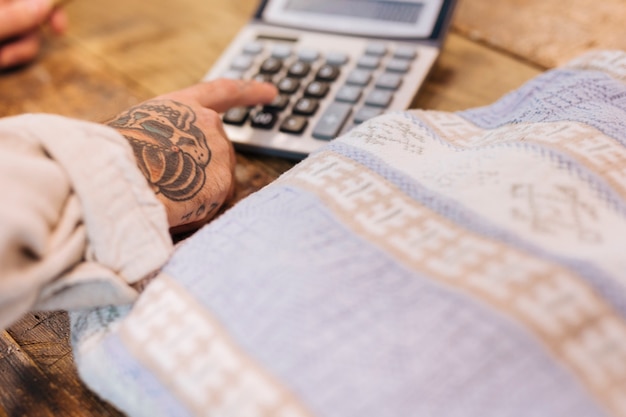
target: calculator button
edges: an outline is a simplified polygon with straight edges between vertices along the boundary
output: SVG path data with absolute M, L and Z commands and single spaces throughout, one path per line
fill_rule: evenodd
M 269 111 L 281 111 L 285 109 L 289 103 L 290 99 L 288 95 L 279 94 L 269 103 L 264 106 L 264 110 Z
M 395 73 L 384 72 L 386 73 L 381 74 L 376 81 L 375 86 L 378 88 L 386 89 L 395 90 L 400 86 L 402 81 L 402 75 Z
M 386 67 L 387 71 L 394 72 L 402 73 L 406 73 L 410 68 L 411 61 L 409 61 L 402 59 L 394 59 L 396 58 L 389 60 Z
M 317 98 L 321 98 L 325 97 L 329 90 L 329 86 L 327 83 L 316 81 L 312 81 L 314 82 L 309 83 L 305 91 L 305 96 L 310 97 Z
M 230 69 L 221 74 L 221 77 L 225 78 L 238 80 L 243 78 L 244 73 L 242 71 L 238 70 Z
M 243 46 L 243 52 L 246 54 L 253 55 L 257 55 L 261 53 L 263 49 L 263 47 L 262 43 L 258 42 L 250 42 Z
M 287 94 L 292 94 L 297 91 L 300 86 L 300 81 L 296 80 L 298 79 L 286 77 L 279 81 L 277 85 L 278 90 L 282 93 Z
M 233 69 L 237 70 L 244 71 L 248 70 L 252 65 L 253 61 L 253 57 L 246 55 L 242 55 L 235 57 L 231 63 L 230 67 Z
M 271 129 L 275 124 L 277 120 L 277 116 L 275 112 L 261 110 L 253 114 L 251 118 L 251 123 L 252 127 L 264 129 Z
M 364 86 L 368 84 L 372 78 L 371 71 L 362 69 L 355 69 L 349 74 L 346 80 L 347 84 Z
M 309 116 L 314 114 L 317 110 L 319 106 L 318 100 L 310 98 L 303 97 L 298 100 L 293 107 L 293 114 L 307 115 Z
M 260 74 L 256 74 L 253 78 L 253 80 L 260 82 L 270 82 L 270 84 L 273 80 L 273 78 L 271 74 L 266 74 L 258 73 Z
M 348 118 L 352 109 L 352 105 L 346 103 L 332 102 L 321 117 L 314 129 L 312 134 L 314 138 L 328 140 L 335 138 L 338 134 Z
M 292 52 L 292 47 L 288 45 L 284 44 L 277 44 L 273 46 L 271 54 L 273 58 L 284 59 L 290 56 Z
M 381 56 L 385 55 L 387 51 L 387 48 L 385 44 L 381 42 L 371 42 L 366 46 L 366 50 L 365 51 L 366 55 Z
M 320 67 L 316 74 L 316 79 L 319 81 L 329 81 L 327 82 L 333 81 L 339 76 L 340 72 L 339 68 L 337 66 L 325 64 Z
M 260 72 L 266 74 L 274 74 L 278 72 L 279 72 L 282 67 L 282 61 L 279 59 L 272 57 L 270 57 L 263 61 L 260 68 Z
M 344 85 L 339 90 L 335 98 L 338 101 L 352 103 L 356 103 L 360 98 L 362 93 L 362 89 L 356 86 Z
M 336 52 L 331 52 L 326 55 L 326 63 L 331 65 L 340 66 L 346 64 L 348 61 L 348 56 L 346 53 Z
M 298 52 L 298 57 L 301 61 L 308 62 L 312 62 L 316 61 L 319 57 L 319 52 L 313 49 L 303 49 Z
M 303 132 L 306 127 L 308 123 L 308 119 L 302 116 L 292 115 L 285 118 L 285 119 L 280 126 L 280 131 L 287 133 L 298 134 Z
M 302 78 L 306 76 L 309 72 L 311 67 L 309 63 L 304 62 L 300 61 L 297 61 L 289 67 L 288 71 L 288 75 L 292 77 Z
M 384 110 L 379 107 L 375 107 L 365 106 L 360 108 L 355 115 L 354 119 L 354 123 L 359 124 L 364 122 L 368 120 L 381 114 Z
M 393 93 L 391 91 L 387 90 L 378 89 L 374 89 L 368 94 L 365 100 L 365 104 L 370 106 L 381 107 L 387 107 L 390 103 L 393 97 Z
M 393 56 L 400 59 L 411 60 L 415 58 L 417 54 L 416 50 L 413 46 L 403 45 L 398 47 L 395 51 Z
M 361 56 L 357 62 L 357 66 L 360 68 L 371 69 L 377 69 L 380 64 L 380 58 L 375 56 L 365 55 Z
M 223 118 L 223 122 L 228 124 L 239 125 L 243 125 L 247 118 L 249 114 L 249 109 L 246 107 L 234 107 L 225 112 Z

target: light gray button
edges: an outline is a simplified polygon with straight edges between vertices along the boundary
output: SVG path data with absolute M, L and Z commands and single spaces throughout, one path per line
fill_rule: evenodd
M 364 122 L 383 113 L 383 109 L 379 107 L 364 106 L 358 110 L 354 118 L 354 123 L 359 124 Z
M 360 57 L 357 63 L 358 68 L 372 69 L 376 69 L 380 64 L 380 58 L 375 56 L 365 55 Z
M 416 52 L 416 48 L 408 45 L 400 45 L 395 51 L 393 56 L 400 59 L 411 60 L 415 58 L 417 54 Z
M 271 53 L 274 58 L 283 59 L 284 59 L 290 56 L 292 52 L 292 48 L 290 45 L 284 44 L 275 44 L 272 49 L 272 53 Z
M 331 52 L 326 55 L 326 62 L 331 65 L 335 65 L 338 66 L 346 64 L 348 61 L 348 56 L 346 53 L 338 52 Z
M 257 55 L 262 52 L 263 48 L 263 44 L 260 42 L 250 42 L 243 46 L 243 52 L 246 54 L 253 55 Z
M 243 72 L 238 70 L 230 69 L 232 70 L 228 70 L 221 74 L 222 77 L 225 78 L 238 80 L 243 78 Z
M 319 52 L 313 49 L 303 49 L 298 52 L 298 56 L 301 61 L 307 62 L 311 62 L 316 61 L 319 57 Z
M 364 86 L 368 84 L 372 78 L 371 71 L 362 69 L 356 69 L 349 73 L 346 81 L 348 84 Z
M 351 103 L 356 103 L 360 98 L 362 93 L 362 89 L 356 86 L 344 85 L 339 90 L 335 98 L 338 101 L 346 102 Z
M 351 112 L 352 107 L 350 104 L 337 102 L 333 102 L 326 110 L 319 120 L 312 133 L 313 137 L 318 139 L 329 140 L 334 139 L 338 134 L 348 118 Z
M 378 88 L 386 89 L 395 90 L 401 85 L 402 79 L 402 75 L 395 73 L 386 72 L 381 74 L 374 85 Z
M 394 59 L 396 58 L 389 60 L 387 63 L 386 70 L 392 72 L 405 73 L 410 69 L 411 61 L 406 60 L 402 59 Z
M 367 96 L 365 100 L 365 104 L 370 106 L 381 107 L 387 107 L 390 103 L 393 97 L 393 92 L 388 90 L 374 89 Z
M 381 42 L 371 42 L 366 46 L 366 50 L 365 52 L 367 55 L 382 56 L 386 54 L 387 50 L 385 43 Z
M 235 57 L 231 63 L 231 69 L 239 70 L 241 71 L 245 71 L 249 69 L 252 65 L 253 61 L 252 57 L 248 55 L 240 55 L 236 57 Z

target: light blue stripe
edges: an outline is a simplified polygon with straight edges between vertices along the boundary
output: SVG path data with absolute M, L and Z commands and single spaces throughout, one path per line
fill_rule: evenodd
M 517 90 L 507 95 L 492 105 L 470 110 L 458 112 L 460 116 L 483 128 L 495 128 L 506 124 L 569 121 L 582 123 L 591 126 L 626 146 L 626 85 L 603 72 L 586 70 L 556 69 L 545 73 L 528 82 Z
M 301 398 L 314 415 L 322 417 L 424 417 L 428 416 L 453 417 L 604 416 L 577 382 L 523 327 L 497 314 L 477 300 L 405 268 L 391 257 L 344 226 L 316 197 L 301 190 L 274 184 L 246 199 L 184 243 L 166 268 L 166 273 L 173 277 L 214 314 L 240 347 Z
M 463 206 L 455 200 L 443 196 L 425 187 L 398 170 L 390 166 L 380 159 L 362 150 L 338 141 L 333 141 L 325 149 L 341 154 L 365 166 L 391 182 L 411 198 L 434 211 L 446 217 L 461 227 L 488 238 L 502 242 L 509 246 L 526 252 L 536 257 L 562 266 L 574 272 L 611 304 L 622 316 L 626 319 L 626 286 L 620 283 L 618 279 L 610 276 L 599 266 L 574 258 L 563 256 L 537 246 L 521 238 L 516 234 L 494 224 L 477 213 Z

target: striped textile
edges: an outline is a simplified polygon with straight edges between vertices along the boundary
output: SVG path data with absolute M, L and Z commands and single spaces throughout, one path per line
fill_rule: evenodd
M 626 53 L 612 51 L 590 52 L 564 67 L 543 74 L 490 106 L 456 113 L 415 111 L 387 114 L 365 123 L 300 163 L 269 186 L 245 200 L 185 242 L 132 308 L 112 308 L 73 314 L 75 355 L 81 376 L 98 393 L 132 416 L 220 416 L 431 417 L 626 416 Z

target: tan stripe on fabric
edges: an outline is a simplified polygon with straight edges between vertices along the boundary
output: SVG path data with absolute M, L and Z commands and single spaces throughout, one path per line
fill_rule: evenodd
M 419 112 L 419 117 L 424 121 L 443 139 L 456 146 L 468 148 L 474 148 L 501 143 L 517 143 L 522 142 L 538 144 L 568 155 L 597 175 L 603 178 L 622 198 L 626 199 L 626 148 L 615 140 L 608 137 L 601 132 L 585 124 L 569 122 L 537 123 L 522 123 L 489 130 L 483 130 L 457 115 L 443 112 Z
M 412 200 L 383 178 L 352 161 L 328 151 L 313 156 L 279 179 L 280 183 L 295 185 L 315 194 L 350 228 L 419 273 L 466 292 L 522 323 L 548 347 L 550 351 L 570 368 L 597 399 L 616 415 L 626 417 L 626 405 L 623 400 L 626 389 L 626 324 L 614 310 L 577 276 L 561 266 L 543 261 L 501 243 L 467 231 L 444 217 Z
M 165 387 L 195 416 L 231 416 L 304 417 L 310 415 L 295 397 L 256 364 L 232 341 L 227 333 L 221 326 L 186 290 L 165 274 L 161 275 L 148 286 L 121 327 L 119 337 L 140 363 L 152 372 Z

